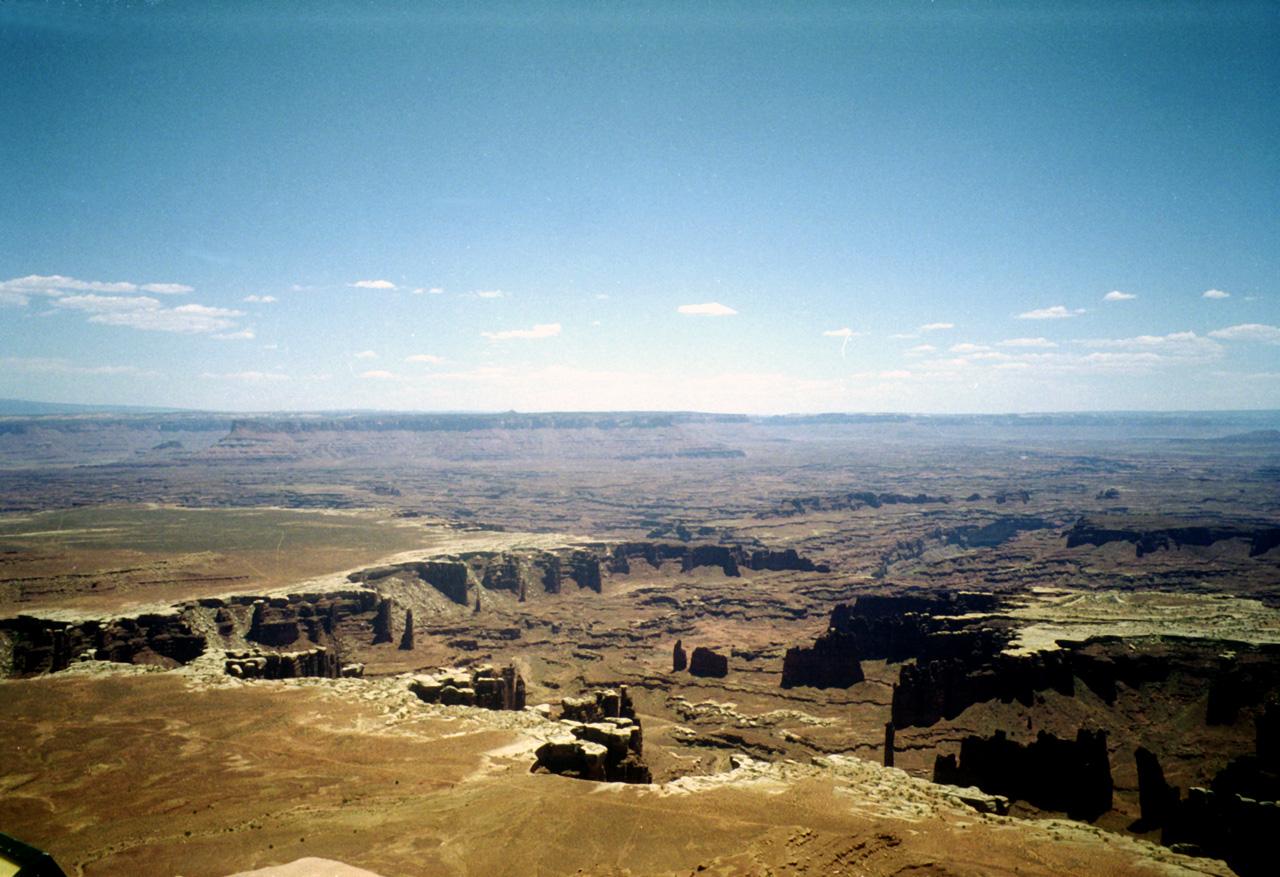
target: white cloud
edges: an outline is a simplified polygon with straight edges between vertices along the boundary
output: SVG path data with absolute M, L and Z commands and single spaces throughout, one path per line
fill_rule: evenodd
M 148 377 L 159 377 L 158 373 L 140 369 L 134 366 L 123 365 L 79 366 L 63 358 L 25 357 L 0 357 L 0 371 L 35 373 L 45 373 L 91 375 L 128 375 Z
M 371 359 L 379 357 L 376 352 L 372 350 L 367 350 L 354 354 L 354 357 L 358 359 Z
M 1257 341 L 1274 344 L 1280 344 L 1280 327 L 1261 324 L 1244 324 L 1207 332 L 1210 337 L 1229 340 Z
M 439 295 L 444 293 L 444 288 L 430 288 L 426 290 L 428 294 Z
M 968 343 L 960 343 L 949 348 L 949 352 L 967 355 L 991 350 L 990 346 L 979 345 Z
M 1137 365 L 1150 365 L 1208 361 L 1220 357 L 1223 352 L 1222 346 L 1214 339 L 1198 336 L 1192 330 L 1159 336 L 1145 335 L 1119 339 L 1094 339 L 1081 342 L 1086 347 L 1112 348 L 1124 352 L 1117 354 L 1090 354 L 1085 357 L 1086 361 L 1095 364 L 1122 365 L 1127 362 Z
M 510 330 L 494 333 L 482 332 L 481 335 L 495 341 L 517 338 L 529 339 L 544 338 L 559 335 L 562 326 L 558 323 L 553 324 L 536 324 L 532 329 L 524 330 Z
M 416 354 L 405 358 L 404 362 L 412 362 L 432 364 L 445 364 L 447 360 L 439 356 L 427 354 Z
M 357 288 L 387 290 L 385 289 L 396 289 L 397 285 L 385 280 L 362 280 L 348 285 Z
M 477 298 L 486 299 L 498 299 L 507 297 L 506 293 L 505 293 L 500 290 L 493 290 L 489 291 L 476 291 L 472 294 Z
M 1047 308 L 1037 309 L 1017 315 L 1017 319 L 1055 319 L 1072 317 L 1085 312 L 1084 309 L 1069 310 L 1062 306 L 1054 306 Z
M 595 297 L 596 300 L 606 300 L 610 297 L 606 294 L 596 294 Z
M 360 378 L 378 379 L 382 380 L 395 378 L 391 372 L 383 370 L 371 370 L 360 374 Z
M 907 353 L 918 354 L 930 353 L 936 351 L 937 348 L 931 345 L 923 344 L 924 345 L 919 345 L 908 350 Z
M 1215 289 L 1211 289 L 1206 291 L 1202 294 L 1202 298 L 1211 299 L 1225 299 L 1230 297 L 1229 293 Z
M 50 303 L 54 307 L 78 310 L 91 313 L 102 313 L 126 311 L 153 311 L 161 308 L 161 303 L 156 299 L 143 296 L 105 296 L 90 294 L 68 296 L 56 299 Z
M 276 372 L 244 371 L 231 373 L 217 373 L 205 372 L 200 376 L 205 379 L 230 380 L 254 382 L 291 380 L 291 376 L 287 374 Z
M 214 334 L 214 338 L 225 340 L 250 340 L 255 339 L 256 335 L 253 329 L 246 328 L 246 329 L 231 332 Z M 272 349 L 275 345 L 269 345 Z
M 35 294 L 60 295 L 67 291 L 78 291 L 116 293 L 129 293 L 136 292 L 138 288 L 136 284 L 125 282 L 80 281 L 74 278 L 58 275 L 44 276 L 31 275 L 0 283 L 0 289 Z
M 31 296 L 38 295 L 61 297 L 70 292 L 81 293 L 131 294 L 140 291 L 164 295 L 185 294 L 193 291 L 193 287 L 180 284 L 164 283 L 149 283 L 141 286 L 128 282 L 84 281 L 61 275 L 30 275 L 25 277 L 0 282 L 0 303 L 20 306 L 28 304 Z
M 144 307 L 134 310 L 103 311 L 90 318 L 91 322 L 151 330 L 190 333 L 214 332 L 230 328 L 234 325 L 234 318 L 244 316 L 243 312 L 229 309 L 192 304 L 169 309 L 154 307 Z
M 678 312 L 687 315 L 720 316 L 736 315 L 738 311 L 717 302 L 711 302 L 709 303 L 683 305 L 678 307 Z
M 255 303 L 271 303 L 277 301 L 276 297 L 269 295 L 262 296 L 254 295 L 250 295 L 242 299 L 246 302 Z
M 860 335 L 862 333 L 854 333 L 849 327 L 837 330 L 824 330 L 822 334 L 825 336 L 836 337 L 841 337 L 844 339 L 841 347 L 841 354 L 843 360 L 846 354 L 846 350 L 850 339 L 856 335 Z
M 235 319 L 244 316 L 243 311 L 193 304 L 169 308 L 153 297 L 132 294 L 141 290 L 163 295 L 178 295 L 193 291 L 192 287 L 179 284 L 152 283 L 141 286 L 126 282 L 83 281 L 61 275 L 31 276 L 0 282 L 0 304 L 27 305 L 32 295 L 52 296 L 51 307 L 91 314 L 89 322 L 151 330 L 191 333 L 215 332 L 233 328 Z M 243 330 L 223 337 L 253 337 L 251 330 Z
M 918 329 L 921 331 L 934 331 L 954 328 L 954 323 L 937 322 L 923 325 Z M 902 337 L 913 337 L 911 336 L 899 336 Z
M 892 339 L 904 340 L 905 339 L 915 339 L 919 337 L 918 334 L 910 333 L 898 333 L 887 336 Z
M 1117 290 L 1109 292 L 1103 297 L 1103 301 L 1117 301 L 1128 300 L 1136 298 L 1136 294 L 1125 293 Z
M 1050 348 L 1057 347 L 1057 344 L 1042 337 L 1035 338 L 1019 338 L 1009 339 L 998 342 L 998 346 L 1025 348 Z

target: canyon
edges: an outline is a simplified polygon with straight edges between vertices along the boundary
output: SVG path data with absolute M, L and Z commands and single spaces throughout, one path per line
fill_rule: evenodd
M 377 873 L 796 874 L 851 869 L 868 874 L 1262 873 L 1275 811 L 1275 703 L 1280 690 L 1280 450 L 1266 413 L 935 418 L 855 416 L 772 418 L 688 414 L 508 415 L 113 415 L 0 418 L 0 693 L 6 737 L 21 743 L 0 757 L 0 830 L 49 851 L 68 874 L 227 874 L 319 856 Z

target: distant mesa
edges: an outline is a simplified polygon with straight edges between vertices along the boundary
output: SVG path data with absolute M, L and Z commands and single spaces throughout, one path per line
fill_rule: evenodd
M 1099 514 L 1082 516 L 1066 534 L 1066 548 L 1073 548 L 1085 545 L 1101 546 L 1114 542 L 1128 542 L 1133 544 L 1137 558 L 1161 550 L 1178 550 L 1184 547 L 1208 547 L 1224 541 L 1236 539 L 1249 543 L 1249 556 L 1256 557 L 1280 546 L 1280 527 L 1265 524 L 1253 525 L 1245 523 L 1210 520 L 1180 519 L 1156 515 Z

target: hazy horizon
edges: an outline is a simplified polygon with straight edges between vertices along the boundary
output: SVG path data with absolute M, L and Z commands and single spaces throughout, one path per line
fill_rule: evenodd
M 57 403 L 218 411 L 688 411 L 755 414 L 1280 410 L 1280 63 L 1280 6 L 1269 2 L 1072 4 L 1030 8 L 997 2 L 640 4 L 438 3 L 165 2 L 62 5 L 0 3 L 0 270 L 0 397 Z

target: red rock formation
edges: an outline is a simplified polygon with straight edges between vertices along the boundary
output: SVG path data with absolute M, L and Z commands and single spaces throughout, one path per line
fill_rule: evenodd
M 960 786 L 976 786 L 986 792 L 1025 801 L 1043 809 L 1065 811 L 1071 818 L 1091 821 L 1111 809 L 1113 786 L 1104 731 L 1091 732 L 1081 728 L 1075 741 L 1063 740 L 1041 731 L 1034 742 L 1023 746 L 1007 739 L 1002 730 L 990 738 L 971 736 L 963 739 L 958 762 L 955 755 L 938 756 L 935 762 L 934 782 Z
M 688 669 L 691 675 L 703 677 L 723 678 L 728 675 L 728 658 L 700 645 L 694 649 L 690 660 Z

